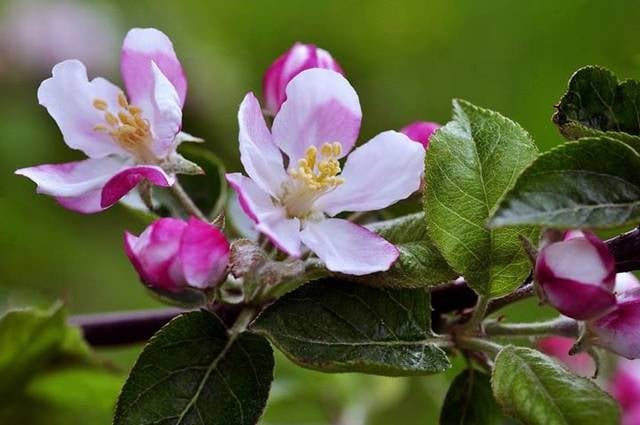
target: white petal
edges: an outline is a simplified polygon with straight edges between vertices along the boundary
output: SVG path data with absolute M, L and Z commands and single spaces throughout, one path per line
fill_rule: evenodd
M 363 275 L 388 270 L 398 258 L 399 252 L 396 247 L 378 235 L 363 227 L 342 219 L 326 219 L 316 223 L 312 222 L 307 223 L 301 234 L 302 242 L 318 256 L 325 264 L 329 270 L 354 275 Z
M 179 98 L 175 88 L 154 62 L 152 62 L 151 67 L 154 80 L 152 104 L 152 111 L 142 111 L 150 122 L 151 128 L 153 135 L 153 143 L 151 147 L 155 155 L 159 158 L 164 158 L 176 148 L 176 137 L 181 128 L 182 118 L 182 111 Z
M 377 135 L 367 143 L 353 151 L 347 159 L 341 177 L 345 179 L 345 183 L 319 199 L 316 203 L 316 208 L 332 216 L 344 211 L 368 211 L 381 209 L 409 196 L 419 189 L 424 167 L 424 159 L 425 151 L 421 145 L 412 141 L 406 135 L 393 131 L 387 131 Z

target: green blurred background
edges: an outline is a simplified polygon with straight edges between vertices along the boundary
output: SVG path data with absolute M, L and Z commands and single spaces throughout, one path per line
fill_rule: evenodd
M 621 77 L 640 77 L 640 5 L 639 1 L 539 0 L 534 2 L 458 0 L 401 1 L 231 1 L 159 0 L 3 2 L 0 11 L 0 209 L 2 216 L 0 235 L 0 306 L 42 303 L 58 298 L 65 299 L 73 314 L 160 306 L 143 289 L 121 250 L 123 229 L 140 232 L 141 224 L 117 207 L 98 215 L 84 216 L 59 208 L 51 198 L 35 195 L 33 183 L 12 174 L 16 168 L 50 162 L 63 162 L 83 157 L 66 148 L 52 118 L 36 102 L 36 88 L 59 59 L 78 57 L 88 66 L 90 76 L 103 75 L 120 85 L 118 69 L 119 45 L 128 28 L 151 26 L 164 30 L 172 39 L 190 81 L 185 114 L 184 129 L 207 140 L 207 145 L 226 161 L 229 170 L 238 170 L 236 111 L 246 91 L 261 92 L 261 76 L 268 65 L 296 41 L 314 43 L 330 51 L 341 64 L 359 94 L 364 114 L 361 142 L 382 130 L 401 127 L 414 120 L 448 121 L 451 98 L 459 97 L 506 114 L 529 131 L 543 151 L 562 141 L 549 119 L 571 73 L 584 64 L 606 65 Z M 270 407 L 264 422 L 270 424 L 437 424 L 438 408 L 452 374 L 416 379 L 389 379 L 350 375 L 324 375 L 298 369 L 279 358 Z M 126 372 L 140 347 L 102 353 Z M 533 303 L 510 311 L 519 317 L 536 317 L 543 314 Z

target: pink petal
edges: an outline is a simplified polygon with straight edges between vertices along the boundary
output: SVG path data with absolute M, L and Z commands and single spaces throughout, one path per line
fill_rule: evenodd
M 229 257 L 229 244 L 220 230 L 209 224 L 195 218 L 191 218 L 182 236 L 180 247 L 180 254 L 185 279 L 189 285 L 203 289 L 219 283 L 226 273 Z
M 619 402 L 624 411 L 632 410 L 635 407 L 640 407 L 640 361 L 636 361 L 624 359 L 619 359 L 616 370 L 609 384 L 609 391 L 614 398 Z
M 423 172 L 425 151 L 422 146 L 412 141 L 402 134 L 394 131 L 386 131 L 376 136 L 367 143 L 354 150 L 347 159 L 341 177 L 345 179 L 345 183 L 322 197 L 316 203 L 316 207 L 332 216 L 344 211 L 368 211 L 381 209 L 409 196 L 419 189 Z
M 179 97 L 180 107 L 184 105 L 187 89 L 187 81 L 181 65 L 175 53 L 172 42 L 166 35 L 157 29 L 149 28 L 144 29 L 134 28 L 129 31 L 123 43 L 121 55 L 121 70 L 127 91 L 133 103 L 139 106 L 149 104 L 154 92 L 154 79 L 151 66 L 152 61 L 156 63 L 162 73 L 174 87 Z
M 152 61 L 151 66 L 153 78 L 153 93 L 151 109 L 146 115 L 149 119 L 153 137 L 151 148 L 157 158 L 163 158 L 173 151 L 179 142 L 176 138 L 180 131 L 182 122 L 182 111 L 178 95 L 174 87 L 169 81 L 156 64 Z
M 430 139 L 433 134 L 441 125 L 433 122 L 419 121 L 410 124 L 401 129 L 400 131 L 414 141 L 421 143 L 426 150 L 428 148 Z
M 239 196 L 240 204 L 245 212 L 256 224 L 256 229 L 267 236 L 277 247 L 291 256 L 298 257 L 302 254 L 300 236 L 300 221 L 296 218 L 288 218 L 284 209 L 275 205 L 272 199 L 266 192 L 262 191 L 258 185 L 249 178 L 239 173 L 226 174 L 227 181 Z
M 98 132 L 94 130 L 96 125 L 105 124 L 104 112 L 100 111 L 93 106 L 94 100 L 99 99 L 105 100 L 110 107 L 117 107 L 117 98 L 122 91 L 116 86 L 104 79 L 98 78 L 89 81 L 85 66 L 77 60 L 66 60 L 53 67 L 52 77 L 42 82 L 38 90 L 38 100 L 55 120 L 63 135 L 65 142 L 69 147 L 83 151 L 89 157 L 98 158 L 113 154 L 129 154 L 105 132 Z
M 16 170 L 15 174 L 25 176 L 36 183 L 38 193 L 54 196 L 58 202 L 66 208 L 83 213 L 92 213 L 104 210 L 100 203 L 101 191 L 105 184 L 116 174 L 126 167 L 121 161 L 110 157 L 106 157 L 59 164 L 48 164 Z
M 287 177 L 284 167 L 282 155 L 280 151 L 272 141 L 272 137 L 266 125 L 263 114 L 258 101 L 252 93 L 248 93 L 241 104 L 238 114 L 239 128 L 239 136 L 241 160 L 245 170 L 254 182 L 264 191 L 275 197 L 281 192 L 282 183 Z
M 580 353 L 573 355 L 568 355 L 575 342 L 574 339 L 560 336 L 550 336 L 539 340 L 536 344 L 539 350 L 558 359 L 572 371 L 578 375 L 586 377 L 592 377 L 595 371 L 595 362 L 588 353 Z
M 331 271 L 355 275 L 363 275 L 388 270 L 398 258 L 399 252 L 395 246 L 376 234 L 361 226 L 342 219 L 325 219 L 319 222 L 308 222 L 301 233 L 302 242 L 320 258 Z
M 274 120 L 272 131 L 274 142 L 289 156 L 290 164 L 295 165 L 297 160 L 304 157 L 305 150 L 310 146 L 320 147 L 326 142 L 341 142 L 344 156 L 353 148 L 359 132 L 362 115 L 358 97 L 354 89 L 344 77 L 335 71 L 315 68 L 301 72 L 289 83 L 286 90 L 287 98 Z
M 562 314 L 577 320 L 588 320 L 599 316 L 611 310 L 615 305 L 615 295 L 605 288 L 598 286 L 582 283 L 578 281 L 567 279 L 557 279 L 551 284 L 547 284 L 543 285 L 544 291 L 550 304 L 552 305 Z
M 143 166 L 135 166 L 124 169 L 107 181 L 101 193 L 101 200 L 100 204 L 102 208 L 106 208 L 114 204 L 132 190 L 137 184 L 146 179 L 155 185 L 163 187 L 170 187 L 175 181 L 175 176 L 166 174 L 160 167 L 156 166 L 145 165 Z
M 621 293 L 618 297 L 616 308 L 606 315 L 589 325 L 589 329 L 597 336 L 596 343 L 597 345 L 629 359 L 635 359 L 640 358 L 640 287 Z
M 297 75 L 304 70 L 314 68 L 321 68 L 330 69 L 340 73 L 344 73 L 339 65 L 326 50 L 321 49 L 311 44 L 296 43 L 293 47 L 276 59 L 276 60 L 267 70 L 263 79 L 263 92 L 266 108 L 270 115 L 275 115 L 278 111 L 286 98 L 285 90 L 288 83 Z

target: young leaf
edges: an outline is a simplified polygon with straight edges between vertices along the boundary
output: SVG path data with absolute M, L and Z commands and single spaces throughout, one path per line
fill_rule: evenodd
M 513 189 L 506 194 L 491 218 L 489 225 L 493 227 L 513 225 L 533 225 L 557 228 L 604 228 L 636 223 L 640 221 L 640 155 L 622 142 L 604 137 L 598 138 L 585 138 L 575 142 L 568 142 L 540 156 L 522 173 Z
M 510 189 L 519 174 L 538 154 L 532 138 L 520 126 L 495 112 L 480 108 L 457 99 L 454 104 L 454 119 L 436 132 L 432 137 L 426 160 L 424 209 L 426 213 L 429 234 L 449 264 L 464 277 L 473 289 L 483 295 L 497 297 L 508 293 L 522 283 L 530 272 L 530 265 L 519 241 L 519 234 L 534 240 L 538 231 L 532 228 L 488 230 L 485 225 L 491 211 L 506 191 Z
M 431 330 L 429 293 L 424 289 L 401 289 L 375 288 L 336 280 L 326 279 L 308 284 L 284 296 L 264 311 L 254 324 L 252 330 L 265 336 L 293 361 L 301 366 L 326 372 L 358 372 L 394 376 L 417 375 L 441 372 L 450 367 L 448 359 Z
M 455 378 L 448 391 L 442 409 L 440 419 L 440 425 L 457 425 L 464 424 L 487 425 L 501 425 L 505 419 L 493 396 L 491 388 L 490 376 L 475 369 L 471 368 L 465 370 Z
M 259 336 L 246 333 L 242 334 L 234 341 L 230 341 L 224 324 L 213 314 L 206 311 L 184 313 L 163 327 L 150 341 L 138 359 L 119 396 L 114 419 L 114 425 L 139 425 L 162 424 L 167 425 L 190 424 L 223 425 L 247 425 L 256 424 L 265 406 L 273 376 L 274 360 L 271 348 L 266 340 Z
M 422 287 L 435 285 L 455 279 L 458 275 L 447 263 L 428 236 L 424 213 L 417 213 L 402 217 L 372 224 L 367 227 L 377 233 L 396 246 L 400 252 L 400 256 L 396 262 L 389 271 L 371 274 L 355 279 L 359 282 L 375 286 L 396 287 Z
M 573 74 L 569 82 L 568 89 L 556 106 L 557 110 L 553 117 L 554 122 L 565 137 L 572 140 L 584 137 L 605 135 L 624 142 L 640 151 L 640 123 L 637 112 L 640 108 L 640 82 L 633 80 L 620 81 L 610 70 L 596 66 L 588 66 L 580 69 Z
M 522 347 L 506 346 L 496 357 L 492 380 L 493 393 L 499 403 L 508 414 L 528 424 L 535 425 L 570 425 L 574 424 L 585 425 L 619 425 L 619 410 L 615 401 L 591 380 L 575 376 L 555 361 L 533 349 Z

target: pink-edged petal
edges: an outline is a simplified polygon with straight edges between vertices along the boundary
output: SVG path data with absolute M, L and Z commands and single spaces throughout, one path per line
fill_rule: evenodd
M 203 289 L 219 283 L 226 273 L 229 257 L 229 243 L 220 230 L 209 224 L 192 217 L 183 233 L 179 253 L 185 278 L 189 285 Z
M 174 50 L 173 44 L 165 34 L 155 28 L 134 28 L 129 31 L 123 43 L 121 55 L 121 71 L 131 102 L 141 107 L 150 103 L 153 96 L 154 86 L 151 63 L 155 62 L 162 72 L 175 88 L 179 98 L 180 107 L 184 105 L 187 89 L 187 81 L 183 70 Z
M 589 324 L 590 331 L 597 336 L 595 343 L 597 345 L 629 359 L 636 359 L 640 358 L 640 288 L 636 288 L 619 294 L 616 307 L 608 314 Z
M 154 84 L 151 110 L 149 113 L 144 112 L 149 119 L 153 138 L 151 149 L 158 158 L 163 158 L 173 151 L 179 142 L 176 138 L 180 131 L 182 122 L 182 111 L 178 95 L 174 87 L 156 64 L 152 62 L 151 66 Z
M 342 185 L 320 198 L 316 203 L 316 208 L 332 216 L 344 211 L 369 211 L 381 209 L 409 196 L 420 187 L 424 166 L 425 151 L 420 144 L 415 143 L 402 134 L 394 131 L 387 131 L 379 134 L 369 141 L 352 152 L 347 159 L 341 176 L 346 181 Z
M 301 233 L 302 242 L 322 260 L 329 270 L 354 275 L 363 275 L 388 270 L 398 258 L 399 252 L 395 246 L 378 235 L 363 227 L 342 219 L 325 219 L 318 222 L 308 222 Z
M 423 121 L 419 121 L 410 124 L 402 128 L 400 132 L 408 136 L 412 140 L 422 144 L 425 149 L 427 149 L 429 145 L 430 139 L 433 134 L 442 125 L 432 122 Z
M 552 305 L 562 314 L 577 320 L 590 320 L 603 314 L 615 307 L 616 302 L 615 295 L 610 291 L 604 287 L 587 284 L 578 281 L 567 279 L 555 279 L 552 284 L 548 284 L 543 286 L 545 294 L 550 304 Z
M 287 99 L 276 116 L 272 128 L 273 140 L 289 157 L 291 165 L 295 165 L 298 159 L 303 158 L 306 149 L 310 146 L 320 147 L 326 142 L 340 142 L 343 148 L 342 155 L 346 155 L 353 147 L 359 132 L 362 115 L 358 97 L 354 89 L 342 75 L 332 70 L 314 68 L 302 72 L 292 79 L 286 88 Z
M 227 181 L 238 195 L 240 204 L 245 213 L 256 223 L 256 229 L 267 236 L 277 247 L 291 256 L 298 257 L 302 255 L 300 235 L 300 221 L 296 218 L 288 218 L 284 209 L 274 204 L 272 198 L 258 186 L 255 182 L 239 173 L 226 174 Z
M 104 79 L 98 78 L 88 81 L 86 67 L 78 60 L 66 60 L 54 66 L 52 72 L 52 77 L 42 82 L 37 93 L 39 103 L 44 106 L 56 122 L 62 133 L 66 144 L 71 148 L 81 150 L 88 156 L 94 158 L 104 157 L 111 154 L 128 154 L 107 133 L 95 131 L 95 126 L 105 124 L 104 112 L 100 111 L 93 106 L 94 100 L 99 99 L 104 100 L 112 108 L 117 108 L 117 98 L 122 91 L 116 86 Z
M 100 204 L 102 208 L 107 208 L 115 203 L 127 194 L 139 183 L 145 179 L 155 185 L 163 187 L 168 187 L 175 183 L 175 176 L 167 174 L 159 166 L 142 165 L 144 166 L 134 166 L 126 168 L 116 174 L 107 181 L 104 186 L 101 193 L 101 200 Z
M 239 139 L 241 160 L 245 170 L 254 182 L 264 191 L 275 197 L 280 193 L 282 184 L 287 177 L 284 167 L 282 155 L 277 146 L 273 143 L 271 134 L 266 125 L 260 105 L 253 93 L 248 93 L 241 104 L 238 114 L 239 128 Z
M 101 191 L 105 184 L 115 175 L 127 166 L 120 160 L 110 157 L 105 157 L 60 164 L 48 164 L 16 170 L 15 174 L 25 176 L 37 184 L 37 192 L 43 194 L 54 196 L 59 203 L 66 208 L 83 213 L 91 213 L 100 211 L 104 209 L 100 203 Z

